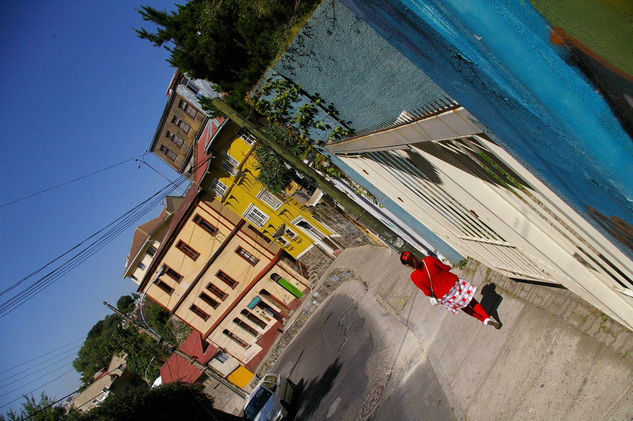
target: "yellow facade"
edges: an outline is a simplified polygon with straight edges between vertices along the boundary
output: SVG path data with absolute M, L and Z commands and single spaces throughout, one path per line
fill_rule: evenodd
M 211 141 L 209 148 L 213 156 L 210 168 L 201 185 L 221 199 L 222 203 L 246 220 L 263 234 L 270 238 L 274 237 L 276 242 L 281 245 L 288 254 L 295 258 L 299 258 L 315 244 L 333 256 L 340 247 L 332 239 L 336 234 L 328 227 L 314 218 L 308 208 L 289 195 L 274 195 L 266 190 L 258 178 L 257 161 L 253 152 L 254 142 L 251 137 L 238 131 L 236 126 L 229 121 Z

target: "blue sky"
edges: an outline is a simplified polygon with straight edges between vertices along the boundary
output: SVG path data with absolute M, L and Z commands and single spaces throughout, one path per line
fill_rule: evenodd
M 167 52 L 137 38 L 132 28 L 145 26 L 135 8 L 144 3 L 125 0 L 112 0 L 103 2 L 70 1 L 62 2 L 38 1 L 6 3 L 0 11 L 0 66 L 2 77 L 0 124 L 3 157 L 0 169 L 1 185 L 0 204 L 10 201 L 131 158 L 140 157 L 148 148 L 166 101 L 165 91 L 174 70 L 166 62 Z M 8 406 L 3 405 L 68 371 L 81 341 L 70 343 L 86 335 L 90 328 L 108 312 L 102 301 L 115 303 L 119 297 L 135 290 L 133 282 L 121 278 L 133 231 L 133 226 L 85 262 L 16 310 L 0 319 L 3 346 L 0 353 L 0 414 L 20 405 L 22 399 Z M 85 179 L 10 205 L 0 207 L 0 234 L 1 238 L 0 285 L 3 290 L 83 240 L 165 186 L 166 180 L 147 167 L 130 162 Z M 79 375 L 74 371 L 34 392 L 37 397 L 43 389 L 49 396 L 60 398 L 79 386 Z M 175 173 L 151 154 L 145 160 L 163 174 L 175 179 Z M 19 365 L 66 344 L 70 345 L 49 355 L 59 357 L 47 363 L 41 358 L 27 364 Z M 150 1 L 152 7 L 173 9 L 172 1 Z M 153 218 L 159 211 L 158 206 L 140 222 Z M 7 294 L 0 298 L 1 303 L 11 295 Z

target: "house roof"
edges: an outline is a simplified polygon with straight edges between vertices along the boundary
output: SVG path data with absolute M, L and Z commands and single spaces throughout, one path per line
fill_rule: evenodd
M 95 380 L 89 385 L 79 394 L 73 399 L 73 407 L 84 411 L 88 410 L 94 406 L 93 400 L 101 401 L 107 395 L 107 391 L 116 379 L 122 375 L 126 369 L 126 355 L 116 355 L 118 356 L 113 356 L 107 369 L 108 370 L 103 370 L 95 375 Z
M 208 147 L 216 136 L 219 133 L 226 122 L 231 121 L 223 117 L 217 117 L 207 121 L 200 136 L 197 138 L 196 151 L 196 161 L 195 165 L 196 169 L 195 176 L 195 182 L 199 184 L 206 173 L 211 163 L 211 155 L 210 150 Z
M 134 232 L 131 247 L 126 260 L 125 268 L 123 277 L 127 276 L 130 269 L 144 245 L 148 240 L 169 218 L 177 210 L 183 199 L 182 197 L 168 196 L 165 199 L 165 206 L 157 217 L 137 227 Z M 164 238 L 164 232 L 154 236 L 153 240 L 160 241 Z
M 160 373 L 163 384 L 179 381 L 189 383 L 195 382 L 201 376 L 202 371 L 189 363 L 182 357 L 177 354 L 172 354 L 160 369 Z M 200 333 L 195 331 L 180 345 L 179 350 L 194 358 L 201 363 L 205 364 L 210 361 L 217 351 L 215 347 L 202 340 Z

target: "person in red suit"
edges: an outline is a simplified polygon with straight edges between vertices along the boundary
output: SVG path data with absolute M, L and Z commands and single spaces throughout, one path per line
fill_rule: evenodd
M 492 326 L 499 330 L 501 324 L 490 317 L 474 297 L 476 287 L 450 271 L 450 266 L 444 264 L 437 258 L 430 256 L 419 259 L 411 252 L 405 251 L 400 254 L 401 263 L 412 268 L 411 280 L 425 295 L 429 296 L 431 301 L 434 305 L 440 303 L 454 314 L 461 310 L 479 320 L 484 324 Z

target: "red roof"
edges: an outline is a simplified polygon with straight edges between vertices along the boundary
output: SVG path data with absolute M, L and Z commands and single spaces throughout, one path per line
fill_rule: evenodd
M 179 381 L 187 383 L 193 383 L 201 376 L 202 371 L 190 364 L 182 357 L 177 354 L 172 354 L 160 369 L 160 373 L 163 384 Z M 217 351 L 215 347 L 202 340 L 200 333 L 195 331 L 180 345 L 179 350 L 194 358 L 202 364 L 206 364 L 214 356 Z
M 157 217 L 137 227 L 134 232 L 131 247 L 128 255 L 126 259 L 126 265 L 124 274 L 126 274 L 133 261 L 147 240 L 157 227 L 165 221 L 170 215 L 163 209 Z M 157 238 L 158 242 L 163 238 Z
M 204 162 L 209 160 L 210 155 L 205 152 L 206 147 L 209 142 L 218 132 L 226 119 L 223 117 L 216 117 L 216 118 L 208 120 L 202 133 L 198 139 L 196 147 L 196 158 L 197 162 L 195 164 L 196 169 L 195 178 L 196 183 L 199 183 L 206 172 L 211 162 Z

